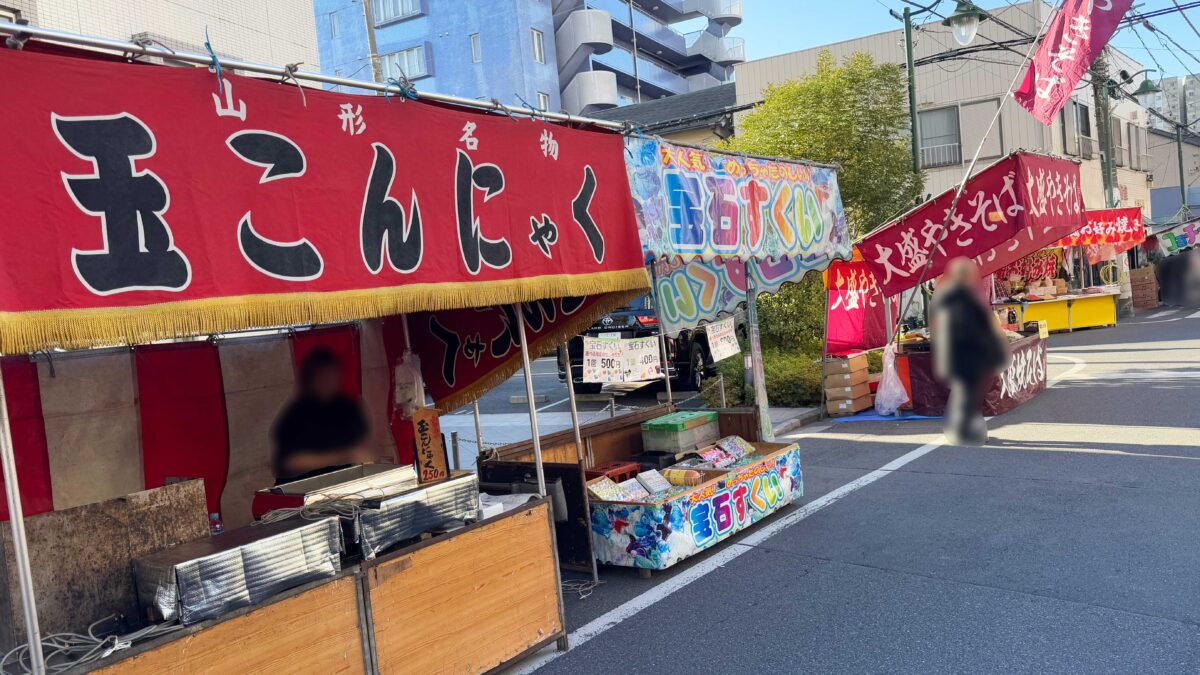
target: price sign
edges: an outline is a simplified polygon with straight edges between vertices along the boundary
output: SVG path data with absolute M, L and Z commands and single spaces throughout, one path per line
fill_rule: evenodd
M 1048 323 L 1046 320 L 1039 320 L 1038 325 L 1039 335 L 1041 339 L 1048 339 L 1049 336 Z
M 441 434 L 438 409 L 434 408 L 419 408 L 412 413 L 412 421 L 414 426 L 416 447 L 416 461 L 420 483 L 426 483 L 441 480 L 449 476 L 447 457 Z
M 662 378 L 661 362 L 657 337 L 647 337 L 622 340 L 624 354 L 623 363 L 623 382 L 636 382 Z
M 735 332 L 735 324 L 733 316 L 710 324 L 706 327 L 706 331 L 711 357 L 714 362 L 719 361 L 739 353 L 740 349 Z
M 618 383 L 623 381 L 622 343 L 620 339 L 583 337 L 584 356 L 583 361 L 583 381 L 590 383 Z

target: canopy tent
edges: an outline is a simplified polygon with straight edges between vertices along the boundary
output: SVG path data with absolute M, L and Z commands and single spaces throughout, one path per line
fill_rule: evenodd
M 850 239 L 834 167 L 733 153 L 674 144 L 658 139 L 637 136 L 626 138 L 626 162 L 644 255 L 653 266 L 656 303 L 662 331 L 676 332 L 708 323 L 746 303 L 752 355 L 753 378 L 764 438 L 771 439 L 754 298 L 760 293 L 777 291 L 784 283 L 799 282 L 808 271 L 826 269 L 833 260 L 850 258 Z
M 1085 224 L 1078 162 L 1024 151 L 1017 151 L 988 166 L 969 179 L 944 231 L 956 190 L 950 189 L 865 236 L 858 245 L 884 296 L 891 296 L 914 287 L 920 282 L 940 275 L 950 260 L 961 257 L 976 259 L 982 275 L 989 274 L 1077 230 Z M 921 273 L 928 263 L 928 273 Z
M 424 354 L 421 365 L 439 405 L 451 406 L 473 399 L 489 386 L 593 322 L 598 316 L 649 289 L 624 174 L 621 139 L 611 134 L 406 100 L 323 91 L 206 70 L 132 66 L 107 59 L 0 50 L 0 78 L 23 99 L 7 116 L 8 156 L 0 171 L 9 199 L 0 230 L 9 244 L 0 252 L 0 353 L 136 344 L 246 330 L 408 315 L 405 344 Z M 31 646 L 37 635 L 8 409 L 0 404 L 0 449 Z M 545 492 L 538 453 L 539 487 Z

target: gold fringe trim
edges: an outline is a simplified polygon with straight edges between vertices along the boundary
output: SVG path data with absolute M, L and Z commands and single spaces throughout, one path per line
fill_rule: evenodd
M 79 349 L 103 346 L 144 344 L 155 341 L 249 329 L 345 322 L 425 311 L 437 311 L 518 303 L 554 297 L 595 295 L 633 291 L 632 296 L 649 292 L 649 276 L 644 268 L 575 275 L 550 275 L 512 280 L 401 285 L 383 288 L 346 291 L 253 295 L 172 302 L 143 306 L 22 312 L 0 312 L 0 352 L 7 354 L 26 353 L 55 348 Z
M 647 293 L 646 288 L 633 291 L 616 292 L 605 294 L 584 310 L 572 316 L 568 321 L 551 332 L 530 341 L 528 347 L 530 362 L 554 350 L 560 345 L 592 325 L 604 315 L 636 298 Z M 488 391 L 508 380 L 514 373 L 523 367 L 518 345 L 513 355 L 470 386 L 434 403 L 442 413 L 449 413 L 479 398 Z

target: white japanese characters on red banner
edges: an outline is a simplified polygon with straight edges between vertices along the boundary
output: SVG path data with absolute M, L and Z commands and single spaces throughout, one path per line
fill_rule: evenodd
M 735 322 L 733 316 L 710 324 L 706 327 L 706 332 L 712 361 L 716 362 L 740 353 L 740 349 L 735 332 Z
M 620 339 L 583 337 L 583 344 L 584 355 L 583 360 L 583 381 L 589 383 L 616 383 L 623 382 L 623 351 Z
M 623 352 L 623 378 L 625 382 L 638 382 L 662 378 L 661 361 L 659 353 L 659 343 L 657 337 L 647 337 L 621 340 Z

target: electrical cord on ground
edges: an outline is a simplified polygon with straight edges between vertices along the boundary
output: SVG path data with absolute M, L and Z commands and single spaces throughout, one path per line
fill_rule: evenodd
M 47 673 L 60 673 L 96 662 L 119 650 L 126 649 L 139 642 L 159 637 L 183 629 L 182 625 L 177 623 L 155 624 L 124 635 L 114 633 L 102 636 L 97 634 L 97 627 L 103 623 L 118 620 L 119 616 L 114 614 L 98 620 L 89 625 L 85 634 L 70 632 L 62 632 L 42 636 L 41 644 Z M 33 672 L 28 644 L 22 644 L 7 652 L 0 660 L 0 675 L 26 675 Z
M 597 587 L 605 583 L 601 580 L 593 581 L 589 579 L 587 580 L 565 580 L 560 584 L 561 588 L 564 593 L 573 593 L 577 594 L 580 600 L 586 599 L 594 592 Z

